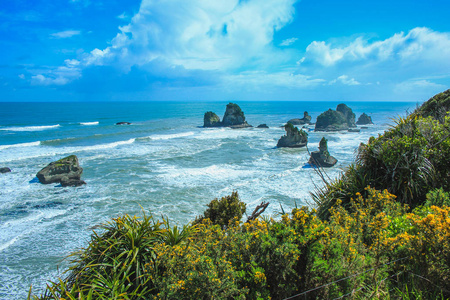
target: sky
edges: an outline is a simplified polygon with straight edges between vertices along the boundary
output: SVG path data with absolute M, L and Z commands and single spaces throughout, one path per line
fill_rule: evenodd
M 261 100 L 318 101 L 424 101 L 436 94 L 450 88 L 450 23 L 448 19 L 450 0 L 381 0 L 373 1 L 339 0 L 97 0 L 3 0 L 0 9 L 0 101 L 216 101 L 257 101 Z

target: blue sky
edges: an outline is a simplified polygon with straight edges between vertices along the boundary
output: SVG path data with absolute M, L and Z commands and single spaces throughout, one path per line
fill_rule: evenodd
M 423 101 L 435 94 L 450 88 L 450 23 L 448 19 L 450 0 L 380 0 L 376 1 L 296 0 L 108 0 L 15 0 L 2 3 L 0 13 L 0 101 L 61 101 L 228 100 L 305 100 L 346 101 Z

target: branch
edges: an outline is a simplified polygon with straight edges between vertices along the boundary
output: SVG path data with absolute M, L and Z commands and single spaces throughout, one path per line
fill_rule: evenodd
M 262 201 L 260 205 L 257 206 L 253 212 L 250 217 L 249 216 L 246 222 L 249 222 L 256 219 L 257 217 L 263 213 L 270 203 L 271 202 L 266 202 Z

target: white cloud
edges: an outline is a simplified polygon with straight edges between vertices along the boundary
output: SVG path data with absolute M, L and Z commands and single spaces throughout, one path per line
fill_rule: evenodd
M 313 77 L 300 74 L 294 74 L 290 72 L 284 71 L 270 73 L 263 71 L 249 71 L 234 75 L 230 75 L 225 77 L 226 84 L 233 86 L 241 86 L 250 87 L 255 89 L 279 87 L 290 88 L 308 88 L 317 86 L 325 82 L 325 80 L 312 78 Z
M 170 0 L 165 1 L 143 0 L 139 11 L 132 19 L 131 23 L 126 26 L 120 27 L 121 32 L 113 39 L 112 46 L 108 48 L 115 57 L 120 58 L 121 63 L 130 67 L 134 65 L 144 65 L 156 59 L 164 61 L 169 65 L 181 66 L 187 69 L 214 70 L 224 70 L 238 68 L 245 64 L 263 61 L 271 56 L 276 60 L 276 50 L 272 44 L 274 32 L 280 29 L 291 21 L 293 17 L 295 0 L 253 0 L 241 1 L 237 0 L 223 1 L 194 0 L 190 1 Z
M 51 37 L 60 39 L 65 38 L 69 38 L 74 36 L 82 34 L 81 33 L 81 31 L 77 30 L 65 30 L 67 31 L 63 31 L 54 33 L 51 34 Z
M 289 38 L 291 39 L 286 39 L 281 42 L 280 45 L 281 46 L 289 46 L 296 42 L 299 39 L 297 38 Z
M 124 20 L 128 20 L 129 18 L 129 16 L 124 12 L 118 16 L 116 17 L 119 19 Z
M 346 85 L 351 85 L 349 86 L 356 85 L 360 85 L 360 82 L 356 81 L 354 78 L 350 78 L 346 75 L 342 75 L 337 78 L 329 82 L 330 86 L 331 84 L 340 83 Z
M 394 35 L 386 40 L 370 42 L 370 41 L 361 37 L 356 38 L 353 42 L 343 46 L 333 46 L 323 41 L 314 41 L 307 47 L 303 62 L 315 62 L 323 66 L 328 67 L 345 62 L 381 62 L 390 60 L 394 60 L 402 63 L 406 63 L 419 60 L 424 61 L 441 62 L 445 57 L 449 62 L 450 54 L 450 34 L 435 32 L 427 28 L 414 28 L 406 34 L 402 32 Z
M 56 68 L 50 68 L 47 70 L 37 70 L 33 71 L 36 75 L 31 76 L 31 85 L 42 85 L 46 86 L 51 85 L 64 85 L 72 81 L 81 77 L 81 69 L 77 66 L 79 66 L 80 62 L 74 59 L 70 60 L 65 60 L 65 66 L 61 66 Z
M 25 75 L 24 74 L 20 74 L 17 76 L 21 79 L 25 79 Z

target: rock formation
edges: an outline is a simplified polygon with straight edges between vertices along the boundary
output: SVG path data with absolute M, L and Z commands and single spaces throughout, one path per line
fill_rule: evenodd
M 261 124 L 256 127 L 258 128 L 268 128 L 270 127 L 265 124 Z
M 131 123 L 129 122 L 119 122 L 114 125 L 131 125 Z
M 0 169 L 0 173 L 6 173 L 11 172 L 11 169 L 7 167 L 3 167 L 1 168 Z
M 306 132 L 295 127 L 290 123 L 287 123 L 284 127 L 286 131 L 286 135 L 282 136 L 279 140 L 277 144 L 277 147 L 287 147 L 294 148 L 305 147 L 307 144 L 307 140 L 308 142 L 307 136 L 308 136 Z
M 210 111 L 205 113 L 204 118 L 204 127 L 221 127 L 240 128 L 253 127 L 245 121 L 245 117 L 243 112 L 238 105 L 233 103 L 229 103 L 226 108 L 226 109 L 222 122 L 220 119 L 215 113 Z
M 371 117 L 364 113 L 360 115 L 356 123 L 358 125 L 362 125 L 373 124 Z
M 86 183 L 80 179 L 83 169 L 80 167 L 77 156 L 72 155 L 51 163 L 37 173 L 36 175 L 40 182 L 44 184 L 57 183 L 65 184 L 68 186 L 78 186 Z
M 338 131 L 345 130 L 356 127 L 355 122 L 355 115 L 349 107 L 344 104 L 339 104 L 335 111 L 330 109 L 319 115 L 317 119 L 315 127 L 315 131 Z
M 310 115 L 309 115 L 307 111 L 304 112 L 304 117 L 300 119 L 292 119 L 287 122 L 290 123 L 293 125 L 300 125 L 311 124 L 311 119 L 312 119 Z
M 319 143 L 319 151 L 315 151 L 311 152 L 311 156 L 308 162 L 309 164 L 320 167 L 330 167 L 334 166 L 337 162 L 338 161 L 334 157 L 329 154 L 327 144 L 327 140 L 323 137 Z
M 204 114 L 204 127 L 216 127 L 221 126 L 220 118 L 214 113 L 215 112 L 209 111 Z

